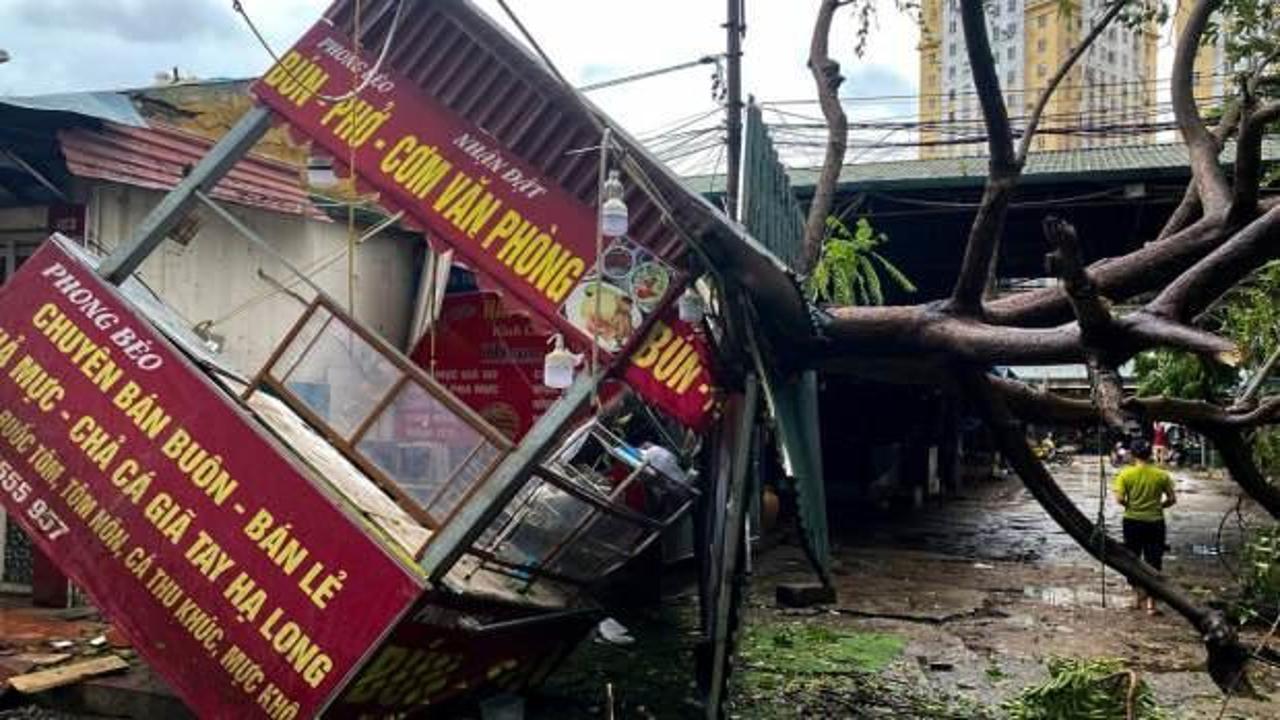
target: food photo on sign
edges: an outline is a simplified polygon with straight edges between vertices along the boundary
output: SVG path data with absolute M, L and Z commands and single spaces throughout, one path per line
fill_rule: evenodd
M 658 307 L 673 284 L 675 272 L 671 266 L 644 248 L 620 236 L 605 249 L 599 263 L 599 271 L 591 273 L 571 292 L 560 312 L 571 324 L 595 340 L 606 352 L 619 352 Z

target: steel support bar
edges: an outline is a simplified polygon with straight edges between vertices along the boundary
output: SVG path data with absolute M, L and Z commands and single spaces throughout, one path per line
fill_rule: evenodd
M 325 291 L 316 284 L 304 273 L 285 258 L 257 233 L 199 188 L 192 192 L 196 199 L 226 222 L 243 237 L 255 245 L 282 265 L 318 295 L 326 295 Z
M 474 491 L 470 497 L 430 539 L 419 559 L 419 564 L 433 583 L 438 583 L 515 496 L 525 481 L 546 458 L 561 431 L 591 399 L 608 372 L 602 368 L 593 374 L 583 373 L 565 393 L 535 424 L 523 440 Z
M 105 258 L 98 268 L 98 274 L 110 283 L 119 284 L 132 274 L 186 215 L 197 201 L 197 191 L 209 192 L 268 130 L 271 124 L 271 111 L 264 106 L 254 105 L 222 139 L 218 141 L 193 169 L 143 220 L 130 239 Z
M 706 717 L 710 720 L 718 720 L 723 717 L 722 707 L 729 660 L 729 625 L 734 597 L 734 583 L 739 562 L 739 551 L 744 542 L 747 501 L 746 494 L 747 481 L 759 396 L 759 382 L 754 374 L 748 374 L 739 412 L 735 419 L 737 423 L 730 438 L 733 444 L 731 456 L 730 480 L 725 509 L 724 532 L 713 552 L 718 558 L 716 579 L 711 595 L 714 600 L 711 641 L 712 658 L 710 695 L 706 707 Z

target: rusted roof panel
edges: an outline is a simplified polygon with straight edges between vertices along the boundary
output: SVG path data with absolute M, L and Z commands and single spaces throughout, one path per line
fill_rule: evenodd
M 628 156 L 666 205 L 665 209 L 641 190 L 633 171 L 626 198 L 632 217 L 630 237 L 675 265 L 685 266 L 684 256 L 690 251 L 674 228 L 678 227 L 701 244 L 715 270 L 736 280 L 753 295 L 766 321 L 784 337 L 809 336 L 812 330 L 809 313 L 792 276 L 780 261 L 702 198 L 686 189 L 677 177 L 580 94 L 560 82 L 548 67 L 466 0 L 402 0 L 406 3 L 384 66 L 411 80 L 419 89 L 470 120 L 587 205 L 596 204 L 598 153 L 589 149 L 599 145 L 602 125 L 611 126 Z M 325 17 L 345 34 L 353 38 L 359 25 L 359 45 L 376 56 L 386 40 L 399 0 L 335 0 Z
M 162 125 L 154 125 L 150 128 L 136 128 L 107 122 L 99 129 L 76 128 L 59 130 L 58 137 L 69 173 L 79 177 L 102 180 L 162 191 L 171 190 L 210 149 L 211 141 Z M 251 154 L 239 162 L 226 178 L 217 185 L 212 193 L 214 197 L 231 203 L 328 221 L 327 217 L 310 200 L 298 167 Z

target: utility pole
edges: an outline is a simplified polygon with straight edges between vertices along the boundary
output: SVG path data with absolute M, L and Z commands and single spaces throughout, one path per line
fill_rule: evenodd
M 740 195 L 740 161 L 742 150 L 742 91 L 741 74 L 742 40 L 745 30 L 743 12 L 744 0 L 728 0 L 728 15 L 726 24 L 727 38 L 727 150 L 728 157 L 727 168 L 726 203 L 729 216 L 737 221 Z

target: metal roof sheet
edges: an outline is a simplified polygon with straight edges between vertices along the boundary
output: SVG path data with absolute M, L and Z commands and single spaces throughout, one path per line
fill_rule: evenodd
M 162 125 L 145 128 L 130 127 L 107 122 L 101 129 L 75 128 L 58 130 L 58 136 L 68 171 L 78 177 L 103 180 L 162 191 L 171 190 L 206 153 L 212 145 L 211 141 Z M 293 165 L 251 154 L 240 161 L 214 189 L 211 196 L 232 203 L 326 221 L 330 219 L 311 202 L 303 183 L 300 169 Z
M 146 127 L 147 123 L 134 106 L 127 94 L 111 91 L 63 93 L 24 97 L 0 97 L 0 105 L 41 112 L 64 113 L 140 128 Z
M 1181 143 L 1155 144 L 1030 153 L 1022 182 L 1029 183 L 1091 177 L 1109 174 L 1164 173 L 1189 175 L 1189 161 L 1185 145 Z M 987 177 L 988 159 L 983 156 L 849 164 L 843 167 L 839 184 L 860 189 L 902 189 L 910 187 L 948 187 L 962 185 L 981 185 Z M 724 193 L 724 178 L 712 176 L 697 176 L 684 179 L 686 183 L 694 191 L 706 194 Z M 790 170 L 791 184 L 798 189 L 811 190 L 819 172 L 815 167 Z M 1280 161 L 1280 137 L 1271 137 L 1264 142 L 1263 156 L 1266 161 Z M 1234 162 L 1234 144 L 1228 144 L 1222 155 L 1223 163 Z

